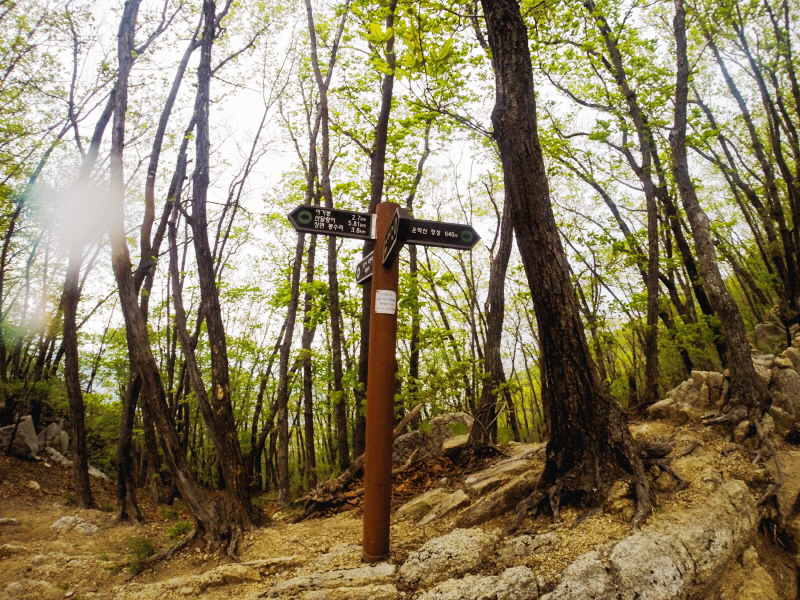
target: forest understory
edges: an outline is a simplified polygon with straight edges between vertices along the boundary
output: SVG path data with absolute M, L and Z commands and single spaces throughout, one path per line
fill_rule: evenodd
M 399 468 L 393 479 L 392 555 L 387 562 L 399 571 L 387 573 L 361 563 L 361 499 L 357 494 L 326 513 L 294 524 L 297 508 L 279 511 L 276 504 L 262 504 L 259 509 L 274 518 L 269 525 L 246 533 L 236 563 L 223 552 L 208 552 L 199 540 L 171 558 L 146 567 L 139 564 L 143 552 L 157 552 L 187 535 L 189 514 L 179 500 L 171 506 L 150 506 L 143 500 L 145 525 L 115 525 L 113 511 L 114 485 L 92 477 L 93 494 L 105 511 L 75 509 L 71 469 L 46 460 L 26 461 L 0 454 L 0 589 L 4 600 L 55 600 L 60 598 L 149 600 L 190 597 L 209 598 L 445 598 L 465 600 L 491 598 L 583 598 L 580 588 L 573 596 L 564 593 L 565 583 L 587 576 L 573 571 L 590 552 L 605 548 L 608 553 L 640 535 L 676 535 L 688 521 L 711 519 L 698 525 L 710 538 L 702 543 L 705 555 L 692 554 L 693 568 L 683 574 L 677 589 L 660 565 L 649 575 L 624 579 L 624 585 L 652 598 L 765 599 L 787 600 L 797 598 L 800 557 L 800 520 L 796 511 L 800 490 L 800 434 L 781 409 L 772 412 L 770 429 L 786 478 L 776 497 L 756 508 L 756 502 L 777 478 L 770 455 L 754 459 L 760 443 L 740 430 L 732 439 L 722 428 L 705 426 L 700 420 L 720 401 L 723 378 L 712 373 L 698 373 L 629 425 L 637 442 L 647 445 L 670 443 L 673 474 L 653 466 L 648 472 L 657 507 L 639 534 L 629 528 L 636 507 L 631 485 L 615 485 L 601 513 L 584 519 L 579 508 L 565 507 L 558 523 L 549 518 L 526 519 L 518 531 L 506 538 L 501 533 L 514 518 L 513 506 L 471 528 L 459 529 L 470 509 L 515 481 L 540 477 L 544 464 L 544 446 L 514 443 L 500 447 L 501 455 L 469 466 L 452 453 L 456 443 L 444 444 L 450 456 L 429 457 L 406 469 Z M 436 552 L 427 547 L 456 533 L 478 531 L 493 537 L 477 554 L 459 557 L 457 546 L 447 562 L 463 562 L 454 569 L 433 563 L 422 569 L 423 578 L 409 576 L 407 564 Z M 470 582 L 470 577 L 499 578 L 523 566 L 535 575 L 525 587 L 525 596 L 502 596 L 502 590 L 452 590 L 453 582 Z M 469 503 L 424 522 L 425 515 L 437 512 L 422 501 L 438 491 L 447 495 L 478 489 Z M 644 553 L 615 559 L 634 574 L 638 564 L 660 560 L 645 543 L 633 547 Z M 756 355 L 755 364 L 772 364 L 771 389 L 779 393 L 787 366 L 769 356 Z M 733 484 L 742 485 L 737 502 L 715 513 L 715 497 Z M 58 521 L 67 515 L 97 526 L 88 534 L 76 528 L 58 529 Z M 504 478 L 500 487 L 486 485 L 498 477 Z M 356 478 L 349 489 L 357 490 L 361 482 Z

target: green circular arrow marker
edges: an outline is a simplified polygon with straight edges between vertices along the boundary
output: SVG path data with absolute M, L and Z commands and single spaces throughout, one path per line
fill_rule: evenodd
M 303 210 L 298 213 L 298 221 L 303 225 L 308 225 L 313 220 L 313 216 L 311 212 L 307 210 Z M 471 240 L 471 235 L 470 238 Z
M 468 244 L 472 242 L 473 240 L 473 234 L 468 230 L 462 230 L 460 234 L 460 238 L 463 242 Z

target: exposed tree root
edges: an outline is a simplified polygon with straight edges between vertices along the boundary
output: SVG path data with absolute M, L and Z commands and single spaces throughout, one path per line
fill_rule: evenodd
M 196 526 L 184 539 L 160 552 L 140 561 L 141 566 L 150 566 L 156 563 L 170 558 L 178 552 L 192 543 L 198 536 L 198 530 Z
M 346 495 L 347 489 L 363 468 L 365 456 L 363 454 L 352 461 L 348 468 L 338 478 L 320 483 L 297 501 L 303 505 L 298 513 L 290 521 L 296 523 L 309 518 L 328 508 L 341 505 L 354 495 Z M 407 424 L 420 413 L 422 406 L 421 402 L 409 412 L 393 430 L 393 440 L 402 434 Z M 409 459 L 415 459 L 416 450 Z

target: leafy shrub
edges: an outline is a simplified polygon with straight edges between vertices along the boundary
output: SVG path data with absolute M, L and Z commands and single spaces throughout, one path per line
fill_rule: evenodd
M 136 575 L 142 571 L 144 567 L 139 560 L 132 560 L 128 566 L 128 570 L 132 575 Z
M 180 521 L 173 525 L 172 527 L 168 528 L 167 532 L 171 539 L 176 540 L 182 537 L 193 529 L 193 524 L 189 521 Z
M 143 538 L 131 538 L 128 542 L 128 548 L 138 560 L 143 560 L 150 557 L 156 553 L 156 549 L 152 542 L 147 538 L 141 537 Z

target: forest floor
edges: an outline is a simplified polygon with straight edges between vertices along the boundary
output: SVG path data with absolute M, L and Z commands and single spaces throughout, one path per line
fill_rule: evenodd
M 146 524 L 141 526 L 113 526 L 114 485 L 110 482 L 92 478 L 93 494 L 102 510 L 80 510 L 71 505 L 71 469 L 43 461 L 26 462 L 0 454 L 0 518 L 18 519 L 19 525 L 0 525 L 0 600 L 175 598 L 201 595 L 204 599 L 257 598 L 273 585 L 299 575 L 361 566 L 362 513 L 358 496 L 336 513 L 294 524 L 279 513 L 268 526 L 246 534 L 239 553 L 243 562 L 276 559 L 275 566 L 261 571 L 260 577 L 228 580 L 197 588 L 189 579 L 231 562 L 224 555 L 206 553 L 201 547 L 190 548 L 137 574 L 136 559 L 131 549 L 138 539 L 147 538 L 156 550 L 164 549 L 186 534 L 175 531 L 190 517 L 180 506 L 152 508 L 145 492 L 139 491 Z M 696 505 L 711 493 L 703 478 L 710 467 L 724 478 L 744 480 L 756 496 L 769 484 L 766 468 L 753 466 L 750 453 L 733 450 L 717 429 L 689 424 L 677 427 L 666 421 L 650 421 L 632 424 L 636 437 L 663 436 L 675 440 L 676 448 L 695 439 L 701 446 L 675 467 L 691 485 L 677 492 L 664 485 L 652 521 Z M 561 540 L 554 548 L 525 558 L 521 563 L 533 569 L 545 589 L 552 589 L 566 567 L 580 555 L 602 544 L 619 540 L 630 534 L 629 521 L 633 509 L 632 500 L 620 498 L 618 507 L 576 525 L 580 512 L 566 507 L 559 524 L 547 519 L 524 522 L 522 533 L 554 532 Z M 444 457 L 421 464 L 393 478 L 394 510 L 416 495 L 437 485 L 458 490 L 469 472 Z M 407 521 L 392 522 L 392 563 L 399 565 L 419 546 L 454 529 L 451 518 L 442 518 L 422 527 Z M 97 526 L 100 531 L 88 536 L 76 530 L 58 533 L 50 527 L 63 516 L 74 516 Z M 513 518 L 510 512 L 480 526 L 485 530 L 498 532 Z M 188 587 L 161 589 L 156 584 L 176 578 L 187 578 Z M 479 570 L 483 575 L 497 574 L 503 569 L 490 558 Z M 531 448 L 523 443 L 502 447 L 509 456 Z M 544 452 L 534 453 L 535 468 L 542 469 Z M 275 507 L 266 503 L 261 510 L 274 514 Z M 474 471 L 495 462 L 489 460 L 469 470 Z M 413 598 L 413 590 L 400 596 Z

